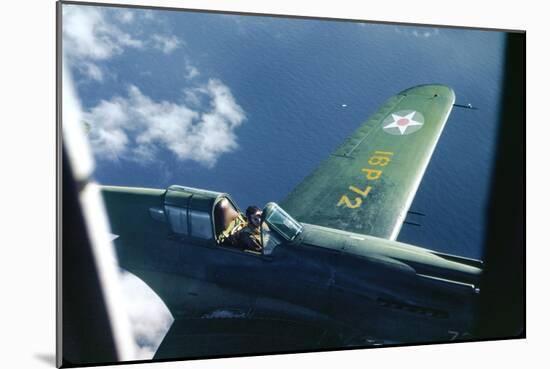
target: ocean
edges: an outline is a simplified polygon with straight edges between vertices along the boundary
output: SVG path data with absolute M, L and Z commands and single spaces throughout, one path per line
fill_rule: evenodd
M 471 104 L 478 109 L 453 109 L 410 210 L 426 215 L 410 215 L 409 220 L 421 226 L 404 225 L 397 240 L 439 251 L 475 258 L 483 258 L 485 219 L 498 126 L 505 40 L 505 33 L 492 31 L 287 18 L 260 17 L 164 11 L 154 15 L 163 20 L 162 29 L 184 40 L 183 46 L 169 57 L 142 53 L 138 50 L 130 50 L 106 64 L 117 76 L 98 87 L 83 83 L 78 88 L 84 106 L 90 108 L 102 100 L 124 94 L 125 84 L 132 83 L 158 101 L 180 101 L 183 89 L 190 83 L 183 73 L 185 62 L 198 66 L 200 74 L 195 80 L 217 79 L 225 84 L 246 115 L 244 122 L 234 131 L 238 148 L 219 156 L 213 167 L 190 160 L 181 160 L 167 150 L 160 151 L 160 159 L 146 164 L 122 160 L 112 161 L 97 157 L 96 181 L 104 184 L 163 188 L 176 184 L 229 193 L 243 211 L 250 204 L 262 206 L 271 201 L 280 201 L 388 98 L 402 90 L 419 84 L 434 83 L 446 84 L 455 90 L 457 104 Z M 143 24 L 141 32 L 149 32 Z

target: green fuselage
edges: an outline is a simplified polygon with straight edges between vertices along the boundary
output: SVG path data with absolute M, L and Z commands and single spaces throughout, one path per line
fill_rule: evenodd
M 137 189 L 106 187 L 103 191 L 113 233 L 121 236 L 115 241 L 120 265 L 143 279 L 164 301 L 176 319 L 206 319 L 214 317 L 228 317 L 253 321 L 269 319 L 299 322 L 318 327 L 320 332 L 329 332 L 339 340 L 313 342 L 305 349 L 317 349 L 332 346 L 362 345 L 369 338 L 391 343 L 410 343 L 467 338 L 474 322 L 480 272 L 480 262 L 437 253 L 398 242 L 303 223 L 301 231 L 292 241 L 285 240 L 272 249 L 270 254 L 259 254 L 221 246 L 213 239 L 208 240 L 182 237 L 174 233 L 171 223 L 151 217 L 151 209 L 164 209 L 167 196 L 164 190 Z M 243 353 L 254 352 L 248 346 Z

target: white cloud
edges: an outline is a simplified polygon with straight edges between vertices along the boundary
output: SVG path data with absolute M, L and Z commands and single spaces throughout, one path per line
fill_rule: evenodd
M 203 93 L 201 88 L 187 88 L 183 90 L 184 96 L 184 98 L 187 105 L 191 107 L 200 107 L 202 103 Z
M 157 49 L 166 54 L 170 54 L 184 42 L 173 35 L 154 34 L 143 38 L 136 37 L 133 33 L 140 34 L 141 30 L 132 32 L 136 17 L 148 22 L 154 21 L 154 17 L 150 17 L 150 12 L 143 11 L 139 12 L 125 9 L 103 9 L 89 6 L 69 5 L 63 5 L 63 46 L 64 58 L 70 66 L 75 68 L 81 72 L 83 76 L 99 82 L 103 81 L 105 67 L 100 65 L 100 62 L 108 60 L 116 56 L 123 54 L 126 49 L 133 49 L 140 50 Z
M 113 160 L 125 159 L 141 162 L 155 161 L 161 149 L 167 150 L 180 160 L 192 160 L 212 168 L 221 154 L 235 150 L 238 146 L 235 130 L 246 118 L 243 110 L 236 102 L 229 88 L 218 80 L 210 79 L 208 83 L 192 90 L 196 99 L 195 104 L 190 104 L 188 96 L 186 102 L 176 103 L 165 101 L 157 102 L 145 95 L 135 86 L 131 85 L 128 89 L 127 97 L 115 97 L 108 101 L 104 100 L 84 113 L 84 118 L 91 126 L 89 137 L 94 151 L 99 158 Z M 207 101 L 208 107 L 200 101 Z M 191 90 L 186 90 L 188 95 Z
M 220 115 L 225 118 L 228 119 L 232 126 L 238 125 L 244 119 L 244 113 L 240 107 L 236 103 L 228 87 L 219 81 L 210 79 L 206 88 L 208 93 L 213 100 L 212 102 L 212 106 L 216 115 Z
M 165 54 L 169 54 L 179 47 L 181 41 L 175 36 L 167 36 L 158 34 L 154 34 L 151 38 L 154 47 L 160 50 Z
M 122 53 L 125 47 L 141 48 L 144 46 L 142 41 L 133 37 L 116 26 L 115 22 L 107 22 L 102 10 L 97 8 L 86 6 L 82 6 L 64 5 L 63 10 L 63 47 L 65 55 L 69 58 L 76 59 L 81 59 L 104 60 Z
M 151 21 L 156 19 L 157 18 L 153 10 L 149 9 L 145 9 L 144 8 L 143 13 L 144 18 Z
M 144 42 L 133 37 L 128 33 L 123 31 L 117 26 L 115 21 L 108 22 L 102 9 L 86 6 L 63 5 L 63 45 L 64 59 L 71 66 L 78 69 L 85 77 L 102 83 L 104 75 L 103 69 L 97 62 L 110 59 L 114 56 L 122 54 L 125 48 L 144 49 Z M 116 19 L 121 18 L 124 23 L 128 23 L 132 21 L 129 11 L 116 13 Z
M 235 130 L 245 119 L 245 112 L 236 102 L 229 88 L 218 80 L 212 79 L 200 86 L 198 77 L 201 73 L 186 55 L 183 61 L 184 72 L 183 77 L 193 85 L 184 87 L 180 102 L 158 101 L 144 93 L 131 83 L 126 94 L 105 99 L 83 112 L 83 118 L 90 125 L 89 139 L 96 157 L 107 160 L 130 160 L 142 163 L 154 161 L 166 150 L 180 160 L 192 160 L 213 168 L 220 155 L 234 150 L 238 147 Z M 81 77 L 98 82 L 103 82 L 106 75 L 117 77 L 103 62 L 124 53 L 126 49 L 157 50 L 169 54 L 186 43 L 175 36 L 140 31 L 131 32 L 137 22 L 159 22 L 149 10 L 140 12 L 123 9 L 105 9 L 87 6 L 63 5 L 63 41 L 64 59 L 71 68 L 79 71 Z M 144 36 L 137 38 L 134 34 Z
M 126 24 L 132 23 L 135 19 L 134 12 L 131 11 L 126 9 L 117 9 L 116 16 L 119 21 Z
M 104 74 L 101 68 L 95 64 L 90 62 L 83 62 L 78 65 L 78 67 L 79 71 L 84 75 L 91 79 L 95 80 L 99 82 L 103 82 Z
M 121 270 L 120 275 L 120 283 L 122 295 L 122 301 L 129 318 L 134 338 L 139 348 L 134 359 L 139 360 L 152 359 L 154 354 L 157 350 L 174 320 L 167 307 L 151 288 L 135 275 L 126 271 Z
M 199 70 L 188 62 L 186 62 L 185 67 L 185 78 L 188 79 L 192 79 L 196 77 L 200 74 Z
M 395 30 L 396 33 L 415 36 L 413 37 L 418 38 L 426 38 L 424 39 L 430 38 L 430 37 L 439 35 L 439 31 L 438 28 L 428 28 L 424 27 L 420 28 L 402 27 L 396 27 Z

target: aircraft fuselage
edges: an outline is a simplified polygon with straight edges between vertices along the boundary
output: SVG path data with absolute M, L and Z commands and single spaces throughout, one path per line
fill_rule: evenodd
M 270 254 L 258 254 L 220 245 L 215 241 L 184 237 L 173 233 L 168 223 L 156 221 L 149 215 L 148 209 L 162 206 L 162 190 L 148 190 L 141 193 L 127 194 L 115 191 L 103 193 L 108 197 L 109 214 L 116 214 L 117 203 L 125 202 L 125 213 L 111 218 L 113 232 L 121 235 L 116 244 L 121 266 L 142 278 L 163 300 L 176 318 L 225 318 L 255 319 L 272 318 L 301 321 L 328 327 L 343 337 L 340 343 L 346 345 L 361 344 L 363 338 L 373 338 L 387 342 L 422 342 L 467 338 L 474 322 L 478 281 L 481 271 L 475 261 L 435 253 L 425 249 L 392 241 L 306 224 L 294 240 L 285 240 L 272 249 Z

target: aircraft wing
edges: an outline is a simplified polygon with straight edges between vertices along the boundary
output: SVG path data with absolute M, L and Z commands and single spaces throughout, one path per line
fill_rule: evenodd
M 394 240 L 397 236 L 455 101 L 453 89 L 443 85 L 422 85 L 405 90 L 392 97 L 368 120 L 363 124 L 281 202 L 281 206 L 299 221 Z

